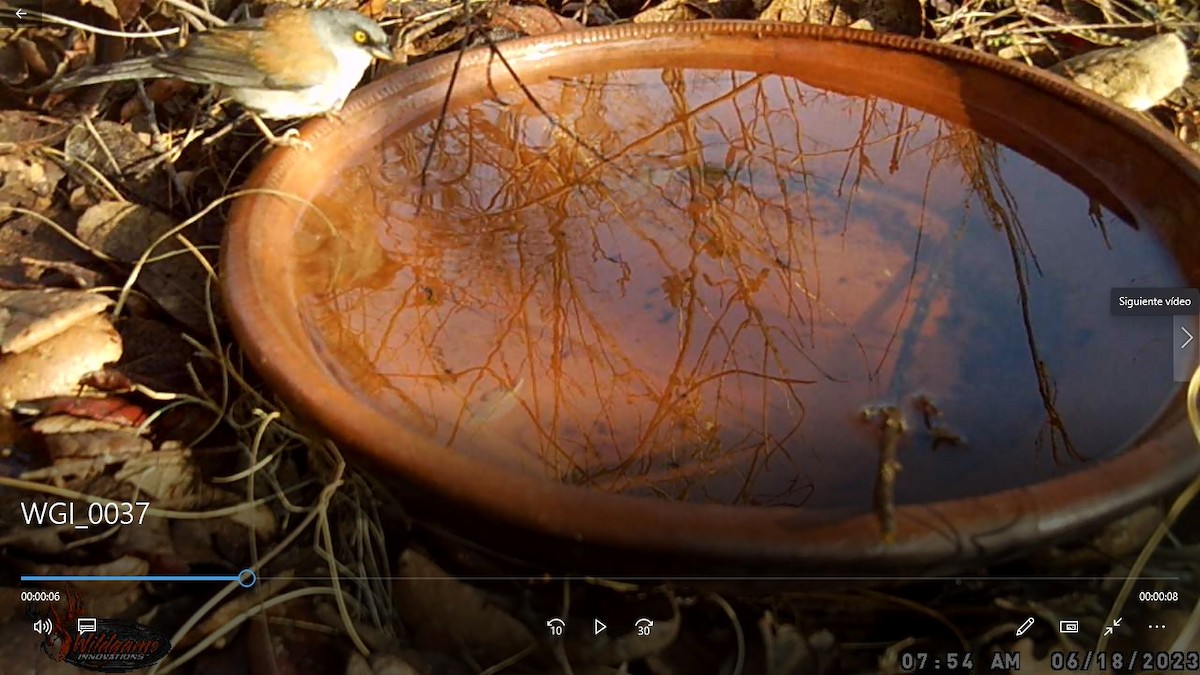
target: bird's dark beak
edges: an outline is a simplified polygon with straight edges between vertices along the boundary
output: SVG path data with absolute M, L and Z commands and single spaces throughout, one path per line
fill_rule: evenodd
M 395 58 L 394 54 L 386 47 L 377 45 L 369 48 L 369 53 L 375 58 L 384 61 L 393 61 Z

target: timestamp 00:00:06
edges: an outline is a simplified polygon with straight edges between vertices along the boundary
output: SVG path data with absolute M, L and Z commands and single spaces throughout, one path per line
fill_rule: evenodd
M 68 501 L 21 501 L 20 506 L 26 526 L 57 525 L 72 525 L 83 530 L 91 526 L 141 525 L 150 506 L 150 501 L 125 502 L 119 501 L 90 502 L 86 507 L 86 521 L 76 523 L 76 503 Z

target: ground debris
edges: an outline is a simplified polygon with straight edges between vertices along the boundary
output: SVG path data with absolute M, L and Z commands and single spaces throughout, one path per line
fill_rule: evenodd
M 205 335 L 209 330 L 210 305 L 207 301 L 205 287 L 209 277 L 206 267 L 195 257 L 196 253 L 176 237 L 169 236 L 177 224 L 170 216 L 152 208 L 126 202 L 106 201 L 92 206 L 80 217 L 77 229 L 79 238 L 94 248 L 115 259 L 133 265 L 138 286 L 174 318 L 198 334 Z
M 1128 108 L 1138 111 L 1146 110 L 1156 105 L 1184 84 L 1190 69 L 1187 50 L 1177 34 L 1169 33 L 1141 40 L 1127 46 L 1095 50 L 1058 63 L 1052 70 L 1072 80 L 1077 84 Z
M 90 318 L 111 306 L 112 301 L 103 295 L 50 289 L 38 290 L 0 291 L 0 353 L 15 353 L 23 351 L 63 332 L 82 321 Z
M 0 356 L 0 406 L 10 408 L 20 401 L 53 397 L 79 395 L 84 388 L 80 382 L 89 374 L 117 361 L 122 354 L 122 343 L 115 329 L 105 316 L 93 314 L 76 322 L 65 330 L 18 353 Z

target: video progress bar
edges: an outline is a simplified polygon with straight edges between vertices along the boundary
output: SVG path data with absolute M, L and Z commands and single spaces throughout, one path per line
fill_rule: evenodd
M 387 576 L 355 577 L 362 581 L 441 581 L 482 582 L 540 582 L 561 581 L 584 582 L 604 581 L 625 582 L 663 582 L 678 583 L 701 582 L 795 582 L 800 581 L 831 582 L 881 582 L 900 581 L 923 582 L 958 582 L 973 581 L 1010 582 L 1064 582 L 1125 581 L 1129 577 L 1116 575 L 1112 576 L 880 576 L 615 576 L 593 575 L 546 575 L 486 576 L 405 576 L 401 575 Z M 1139 576 L 1137 581 L 1181 581 L 1181 576 L 1147 576 Z M 278 578 L 299 581 L 327 581 L 330 577 L 300 576 L 287 576 Z M 261 580 L 271 580 L 277 577 L 262 577 Z
M 22 575 L 19 579 L 23 582 L 122 582 L 136 581 L 157 582 L 235 582 L 244 588 L 251 588 L 259 579 L 252 569 L 244 569 L 236 575 Z

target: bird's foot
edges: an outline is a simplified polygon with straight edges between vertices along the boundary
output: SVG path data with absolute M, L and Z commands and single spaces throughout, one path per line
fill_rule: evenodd
M 276 135 L 258 115 L 252 114 L 251 118 L 259 129 L 269 144 L 274 147 L 284 147 L 302 149 L 311 151 L 311 144 L 299 138 L 299 131 L 294 128 L 287 129 L 282 135 Z
M 345 124 L 345 119 L 340 110 L 332 110 L 323 114 L 323 117 L 330 122 L 340 124 Z
M 267 140 L 269 144 L 275 147 L 283 147 L 299 149 L 303 149 L 307 151 L 311 151 L 312 147 L 310 143 L 300 138 L 300 132 L 296 129 L 292 128 L 287 130 L 281 135 L 276 135 L 272 133 L 267 135 Z

